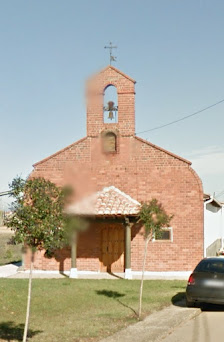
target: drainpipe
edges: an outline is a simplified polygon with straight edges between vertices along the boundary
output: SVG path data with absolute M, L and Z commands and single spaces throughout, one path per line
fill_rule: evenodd
M 211 196 L 210 199 L 204 202 L 204 257 L 206 257 L 206 253 L 205 240 L 205 219 L 206 205 L 210 203 L 214 200 L 213 196 Z

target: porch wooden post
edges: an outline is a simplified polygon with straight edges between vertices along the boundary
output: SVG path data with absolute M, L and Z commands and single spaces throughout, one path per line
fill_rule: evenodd
M 131 228 L 133 224 L 129 222 L 129 219 L 125 219 L 125 279 L 132 279 L 131 264 Z
M 71 247 L 71 265 L 70 274 L 70 278 L 76 278 L 78 277 L 77 270 L 76 260 L 77 256 L 77 232 L 75 231 L 74 230 L 73 235 Z

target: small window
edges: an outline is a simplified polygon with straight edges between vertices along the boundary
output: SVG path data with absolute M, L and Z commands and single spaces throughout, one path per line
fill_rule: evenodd
M 167 241 L 172 241 L 173 239 L 172 232 L 172 228 L 170 227 L 166 228 L 162 228 L 161 231 L 155 234 L 154 240 Z
M 103 146 L 104 152 L 116 152 L 116 146 L 117 148 L 116 144 L 117 144 L 116 140 L 116 136 L 113 132 L 110 132 L 106 133 L 103 137 Z

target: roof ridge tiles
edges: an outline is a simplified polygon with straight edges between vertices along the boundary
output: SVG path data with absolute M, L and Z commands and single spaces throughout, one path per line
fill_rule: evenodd
M 90 195 L 83 199 L 79 202 L 75 203 L 69 207 L 67 212 L 70 213 L 86 215 L 129 215 L 127 214 L 133 215 L 137 215 L 139 211 L 141 204 L 130 196 L 120 190 L 114 186 L 109 186 L 111 187 L 106 187 L 99 191 Z

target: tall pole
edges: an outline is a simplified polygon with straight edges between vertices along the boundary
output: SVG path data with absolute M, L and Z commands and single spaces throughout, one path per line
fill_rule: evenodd
M 71 249 L 71 263 L 70 278 L 76 278 L 78 277 L 77 270 L 77 265 L 76 261 L 77 257 L 77 232 L 74 230 L 72 238 Z
M 129 220 L 127 217 L 125 220 L 125 279 L 132 279 L 131 264 L 131 228 L 133 224 L 129 222 Z

